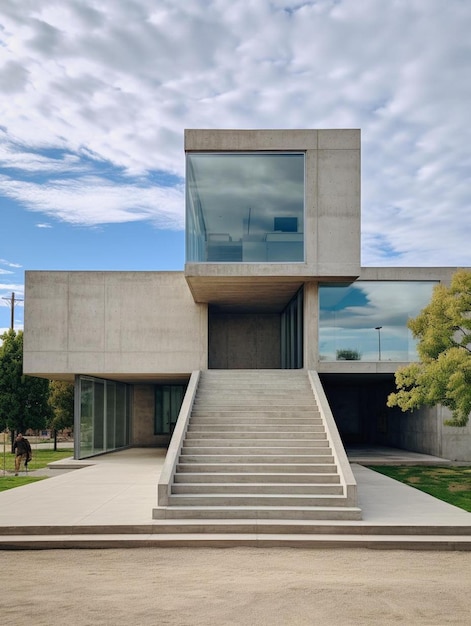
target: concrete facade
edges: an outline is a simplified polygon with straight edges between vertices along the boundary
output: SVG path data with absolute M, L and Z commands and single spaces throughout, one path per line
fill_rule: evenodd
M 207 307 L 195 304 L 189 292 L 182 272 L 26 272 L 26 296 L 28 303 L 25 314 L 24 367 L 29 374 L 73 381 L 75 374 L 85 374 L 127 382 L 170 378 L 207 367 Z
M 304 280 L 318 278 L 338 280 L 357 277 L 360 272 L 360 130 L 348 130 L 251 131 L 211 130 L 186 130 L 185 135 L 185 149 L 187 153 L 211 151 L 228 152 L 300 151 L 305 154 L 305 263 L 186 263 L 185 274 L 195 301 L 231 306 L 241 302 L 259 307 L 262 301 L 269 307 L 278 296 L 281 287 L 287 295 L 293 296 Z
M 189 130 L 184 133 L 186 152 L 302 152 L 305 156 L 304 263 L 186 263 L 185 272 L 70 272 L 26 271 L 25 300 L 24 373 L 72 382 L 78 374 L 131 384 L 132 388 L 132 445 L 166 445 L 170 435 L 154 434 L 155 384 L 187 383 L 191 372 L 210 369 L 276 369 L 282 367 L 282 316 L 295 294 L 303 291 L 302 336 L 303 369 L 317 371 L 330 390 L 333 413 L 352 440 L 390 445 L 453 459 L 471 460 L 471 427 L 456 429 L 443 426 L 444 408 L 423 409 L 412 415 L 385 409 L 385 399 L 397 368 L 408 363 L 389 360 L 323 360 L 319 352 L 319 285 L 323 283 L 346 283 L 356 281 L 437 281 L 448 284 L 457 268 L 360 268 L 360 130 L 241 131 L 231 130 Z

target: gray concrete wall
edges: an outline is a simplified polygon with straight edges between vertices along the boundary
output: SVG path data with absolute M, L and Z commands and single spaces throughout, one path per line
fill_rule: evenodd
M 388 433 L 389 445 L 427 454 L 430 454 L 455 461 L 471 462 L 471 423 L 464 428 L 445 426 L 444 421 L 450 418 L 451 414 L 445 407 L 439 406 L 437 407 L 424 407 L 411 413 L 404 413 L 397 411 L 393 416 L 389 414 L 388 425 Z
M 24 371 L 29 374 L 73 380 L 73 376 L 77 373 L 128 381 L 151 378 L 157 374 L 166 375 L 186 373 L 207 367 L 207 306 L 194 303 L 182 272 L 34 272 L 26 272 L 25 300 Z
M 413 412 L 403 412 L 398 409 L 388 412 L 387 437 L 387 443 L 391 446 L 431 455 L 442 456 L 440 432 L 440 421 L 437 408 L 431 407 L 424 407 Z
M 275 369 L 280 367 L 280 315 L 276 314 L 209 314 L 209 367 L 216 369 Z
M 444 407 L 439 407 L 438 410 L 440 429 L 441 449 L 443 457 L 456 461 L 466 461 L 471 462 L 471 417 L 466 427 L 452 427 L 444 425 L 444 421 L 451 418 L 450 411 Z

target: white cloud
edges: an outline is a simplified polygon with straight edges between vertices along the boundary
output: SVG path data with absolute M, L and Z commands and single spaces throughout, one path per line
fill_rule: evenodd
M 4 131 L 0 136 L 0 163 L 5 167 L 24 172 L 29 174 L 34 173 L 45 173 L 49 174 L 60 173 L 75 173 L 79 174 L 87 169 L 81 161 L 79 155 L 65 154 L 55 158 L 49 157 L 41 154 L 32 152 L 23 146 L 14 143 L 13 138 L 9 138 Z
M 147 220 L 160 227 L 179 229 L 183 227 L 183 191 L 181 187 L 165 187 L 116 184 L 102 178 L 90 176 L 77 179 L 53 180 L 46 183 L 37 183 L 14 180 L 0 176 L 0 187 L 5 195 L 23 203 L 31 209 L 70 223 L 80 225 L 94 226 L 105 223 L 117 223 Z
M 37 228 L 44 229 L 48 229 L 52 228 L 52 225 L 47 223 L 37 223 L 36 226 Z
M 90 0 L 31 3 L 3 0 L 0 10 L 2 57 L 0 64 L 0 88 L 9 95 L 0 102 L 0 119 L 8 137 L 0 156 L 3 166 L 15 168 L 19 174 L 3 180 L 3 193 L 48 216 L 82 224 L 144 220 L 177 228 L 183 227 L 183 189 L 151 185 L 145 175 L 156 170 L 184 176 L 183 128 L 295 128 L 358 127 L 362 128 L 363 264 L 470 265 L 471 256 L 468 238 L 470 218 L 471 134 L 469 120 L 471 46 L 470 42 L 471 4 L 457 0 L 397 0 L 387 3 L 370 0 L 319 0 L 312 2 L 289 0 L 187 0 L 178 4 L 173 0 L 124 0 L 99 4 Z M 114 185 L 91 169 L 90 159 L 125 170 L 131 179 Z M 45 173 L 56 178 L 41 184 L 22 176 L 20 172 Z M 36 151 L 56 147 L 68 155 L 55 159 Z M 143 176 L 137 185 L 131 177 Z
M 1 265 L 5 265 L 8 267 L 16 268 L 20 268 L 23 266 L 19 265 L 21 264 L 13 263 L 5 259 L 0 259 L 0 263 Z

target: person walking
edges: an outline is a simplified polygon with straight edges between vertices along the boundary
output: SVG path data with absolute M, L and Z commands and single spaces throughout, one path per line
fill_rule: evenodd
M 15 460 L 15 476 L 17 476 L 20 468 L 21 462 L 23 460 L 26 470 L 28 462 L 32 459 L 32 451 L 31 446 L 28 440 L 20 432 L 16 438 L 13 445 L 13 453 L 16 453 Z

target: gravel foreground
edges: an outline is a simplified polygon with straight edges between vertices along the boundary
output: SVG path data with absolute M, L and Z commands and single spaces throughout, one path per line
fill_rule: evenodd
M 3 623 L 13 626 L 63 626 L 180 625 L 249 626 L 304 625 L 338 626 L 355 625 L 438 625 L 471 623 L 471 552 L 380 551 L 363 549 L 343 550 L 265 549 L 242 548 L 224 549 L 153 548 L 144 549 L 65 550 L 0 552 L 0 604 Z

